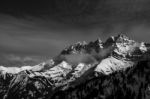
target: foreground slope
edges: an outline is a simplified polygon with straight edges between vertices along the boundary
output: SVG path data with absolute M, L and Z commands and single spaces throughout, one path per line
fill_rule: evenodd
M 88 43 L 82 42 L 84 43 L 77 43 L 68 47 L 62 51 L 59 55 L 52 59 L 46 62 L 44 62 L 35 66 L 24 66 L 20 68 L 14 67 L 8 67 L 0 66 L 0 99 L 61 99 L 95 99 L 124 99 L 128 98 L 129 99 L 150 99 L 150 62 L 149 64 L 150 58 L 150 44 L 142 42 L 137 42 L 131 39 L 124 35 L 119 35 L 117 36 L 108 38 L 105 43 L 99 39 L 93 42 Z

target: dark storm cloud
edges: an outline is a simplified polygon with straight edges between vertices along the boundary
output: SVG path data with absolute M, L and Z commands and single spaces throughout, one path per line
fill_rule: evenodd
M 150 10 L 149 6 L 150 2 L 149 0 L 42 0 L 15 0 L 9 1 L 0 1 L 0 55 L 1 61 L 9 60 L 3 63 L 7 63 L 9 61 L 13 61 L 12 55 L 15 59 L 19 59 L 15 61 L 23 60 L 27 57 L 35 62 L 40 60 L 58 55 L 61 50 L 65 47 L 78 41 L 89 41 L 94 40 L 99 37 L 105 40 L 108 36 L 113 35 L 120 33 L 126 33 L 132 38 L 141 41 L 145 41 L 150 42 L 149 38 L 150 34 L 149 24 Z
M 148 0 L 43 0 L 45 1 L 39 0 L 14 0 L 10 1 L 4 0 L 6 1 L 0 1 L 0 12 L 2 13 L 9 14 L 13 15 L 17 17 L 23 17 L 26 15 L 30 15 L 45 18 L 52 19 L 56 21 L 72 24 L 82 25 L 86 26 L 92 24 L 97 24 L 102 23 L 102 26 L 106 24 L 106 25 L 120 22 L 124 22 L 128 21 L 128 22 L 132 21 L 149 20 L 149 15 L 150 7 L 149 9 L 150 1 Z

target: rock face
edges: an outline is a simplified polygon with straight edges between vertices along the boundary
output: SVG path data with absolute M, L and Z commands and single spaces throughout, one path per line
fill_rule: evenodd
M 68 47 L 62 51 L 59 55 L 52 59 L 46 62 L 44 62 L 35 66 L 24 66 L 20 68 L 16 67 L 8 67 L 0 66 L 0 99 L 150 99 L 150 48 L 150 44 L 142 42 L 137 42 L 128 38 L 128 37 L 122 34 L 117 36 L 108 38 L 105 43 L 99 39 L 93 42 L 88 43 L 82 42 L 84 43 L 77 43 Z

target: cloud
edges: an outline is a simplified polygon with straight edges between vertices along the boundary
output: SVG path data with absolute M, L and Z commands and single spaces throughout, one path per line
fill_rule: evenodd
M 76 65 L 80 63 L 82 63 L 91 64 L 89 63 L 93 64 L 97 63 L 97 61 L 92 55 L 88 54 L 72 54 L 70 55 L 65 55 L 64 58 L 66 61 L 74 65 Z
M 98 25 L 94 27 L 83 28 L 73 27 L 59 23 L 53 21 L 49 21 L 47 22 L 42 19 L 37 18 L 35 17 L 31 17 L 32 21 L 30 21 L 27 19 L 20 19 L 10 16 L 3 17 L 5 16 L 1 15 L 0 22 L 1 20 L 0 27 L 0 54 L 6 54 L 10 55 L 12 54 L 16 56 L 22 56 L 26 57 L 31 56 L 44 57 L 51 58 L 58 55 L 61 51 L 63 49 L 67 46 L 71 44 L 73 44 L 79 41 L 88 41 L 86 42 L 92 41 L 98 38 L 98 37 L 102 38 L 103 41 L 107 38 L 112 35 L 116 35 L 119 33 L 126 33 L 132 38 L 138 41 L 145 41 L 150 42 L 149 38 L 149 31 L 150 33 L 149 25 L 144 23 L 132 24 L 128 24 L 130 25 L 119 23 L 121 24 L 114 24 L 114 26 L 112 26 L 112 28 L 100 26 Z M 81 60 L 83 59 L 84 62 L 86 59 L 84 60 L 84 56 L 90 56 L 88 55 L 85 55 L 81 56 Z M 68 56 L 68 60 L 70 57 L 73 59 L 79 56 L 77 56 L 71 57 L 73 56 Z M 5 61 L 5 57 L 1 57 L 3 61 Z M 8 62 L 3 62 L 1 61 L 1 63 L 5 63 L 6 64 Z M 24 59 L 21 58 L 22 62 Z M 14 61 L 14 65 L 15 63 L 17 61 Z M 17 59 L 17 57 L 15 58 L 13 59 Z M 11 63 L 12 65 L 12 60 Z
M 70 54 L 60 55 L 57 57 L 56 56 L 56 60 L 59 62 L 60 60 L 60 62 L 64 60 L 71 64 L 73 64 L 75 66 L 79 64 L 80 63 L 90 64 L 94 64 L 94 65 L 98 63 L 103 59 L 109 56 L 111 52 L 113 49 L 113 47 L 111 46 L 108 47 L 103 49 L 99 49 L 99 52 L 97 52 L 93 49 L 89 52 L 87 54 L 86 50 L 82 49 L 82 51 L 81 49 L 82 53 L 74 53 Z
M 10 66 L 8 67 L 16 66 L 14 67 L 18 66 L 19 67 L 27 65 L 28 66 L 29 65 L 34 66 L 32 65 L 36 65 L 47 60 L 47 57 L 35 56 L 21 56 L 13 54 L 1 54 L 0 57 L 0 65 L 5 66 Z
M 129 0 L 115 0 L 117 1 L 111 0 L 97 0 L 93 1 L 89 0 L 79 0 L 67 2 L 67 8 L 64 7 L 66 4 L 60 3 L 59 0 L 50 0 L 49 3 L 42 3 L 42 1 L 38 2 L 26 3 L 28 2 L 21 3 L 22 1 L 18 3 L 13 2 L 12 4 L 7 2 L 0 7 L 0 54 L 12 54 L 18 56 L 22 56 L 27 57 L 29 56 L 48 57 L 52 58 L 60 53 L 62 49 L 71 44 L 73 44 L 79 41 L 88 41 L 86 42 L 92 41 L 100 37 L 104 42 L 110 35 L 116 35 L 119 33 L 127 33 L 129 36 L 138 41 L 143 41 L 150 42 L 149 37 L 150 31 L 149 26 L 150 28 L 149 21 L 149 13 L 150 9 L 148 4 L 149 0 L 136 0 L 132 1 L 133 3 Z M 61 0 L 61 2 L 64 2 L 64 0 Z M 54 7 L 53 3 L 56 3 Z M 85 6 L 79 6 L 83 4 Z M 9 4 L 10 6 L 5 7 Z M 73 9 L 68 9 L 70 7 Z M 76 3 L 71 3 L 71 2 L 75 2 Z M 65 9 L 60 9 L 60 8 L 64 8 Z M 72 7 L 70 3 L 73 5 Z M 48 1 L 43 1 L 46 2 Z

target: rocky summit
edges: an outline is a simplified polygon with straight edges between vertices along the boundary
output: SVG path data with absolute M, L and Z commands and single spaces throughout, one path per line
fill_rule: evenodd
M 79 42 L 70 46 L 65 48 L 60 54 L 52 59 L 37 65 L 33 66 L 11 67 L 0 66 L 0 99 L 150 99 L 150 44 L 148 43 L 134 41 L 125 35 L 120 34 L 120 35 L 109 37 L 104 43 L 99 39 L 93 42 L 85 43 L 87 42 Z

